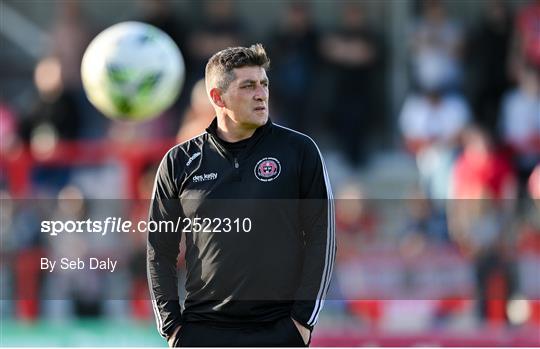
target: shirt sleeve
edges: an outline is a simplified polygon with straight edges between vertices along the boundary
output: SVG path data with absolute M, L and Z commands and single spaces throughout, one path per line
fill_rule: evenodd
M 300 174 L 300 212 L 301 228 L 303 232 L 305 246 L 302 276 L 299 287 L 297 291 L 291 316 L 304 326 L 312 330 L 318 319 L 330 282 L 336 252 L 333 199 L 329 179 L 322 155 L 314 142 L 310 141 L 305 149 Z
M 180 227 L 181 215 L 181 210 L 175 178 L 175 163 L 174 152 L 170 151 L 163 159 L 158 169 L 153 190 L 150 206 L 148 223 L 160 227 L 154 231 L 148 228 L 147 253 L 147 273 L 152 305 L 159 333 L 164 337 L 168 339 L 176 327 L 182 323 L 182 317 L 178 294 L 178 287 L 177 266 L 181 236 L 181 231 L 176 231 Z

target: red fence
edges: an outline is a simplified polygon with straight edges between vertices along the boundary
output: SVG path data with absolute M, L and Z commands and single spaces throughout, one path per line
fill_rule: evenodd
M 50 151 L 39 153 L 33 151 L 27 146 L 23 146 L 5 155 L 0 158 L 0 166 L 5 172 L 10 194 L 15 198 L 30 197 L 32 192 L 31 183 L 31 174 L 33 169 L 39 166 L 57 167 L 62 166 L 101 165 L 103 164 L 112 163 L 120 164 L 127 175 L 125 191 L 130 198 L 137 198 L 136 182 L 146 164 L 159 161 L 175 143 L 174 139 L 166 141 L 145 141 L 134 144 L 128 143 L 108 141 L 63 142 L 58 144 Z

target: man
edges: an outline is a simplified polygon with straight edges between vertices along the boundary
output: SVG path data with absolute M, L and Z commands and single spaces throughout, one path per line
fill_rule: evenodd
M 206 65 L 206 89 L 217 115 L 205 133 L 172 148 L 162 160 L 156 177 L 149 219 L 157 223 L 182 221 L 181 232 L 162 229 L 148 234 L 148 270 L 151 295 L 159 330 L 171 346 L 308 346 L 311 332 L 319 316 L 330 281 L 335 253 L 334 216 L 331 190 L 323 160 L 315 143 L 307 136 L 272 123 L 268 116 L 269 83 L 266 71 L 270 62 L 263 47 L 258 44 L 248 48 L 242 47 L 229 48 L 215 54 Z M 178 298 L 177 263 L 181 233 L 185 232 L 187 273 L 185 286 L 187 293 L 182 312 Z

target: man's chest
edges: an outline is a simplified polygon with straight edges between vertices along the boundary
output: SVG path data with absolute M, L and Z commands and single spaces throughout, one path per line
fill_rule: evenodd
M 226 156 L 214 150 L 205 150 L 191 169 L 187 169 L 179 191 L 179 196 L 186 215 L 194 214 L 199 211 L 202 205 L 213 201 L 215 205 L 224 206 L 231 205 L 241 201 L 245 203 L 249 201 L 295 199 L 299 196 L 300 175 L 298 161 L 295 154 L 284 149 L 262 149 L 245 156 Z

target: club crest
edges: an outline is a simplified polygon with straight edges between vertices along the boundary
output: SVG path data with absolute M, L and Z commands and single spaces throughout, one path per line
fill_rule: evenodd
M 275 158 L 269 157 L 265 157 L 257 162 L 255 166 L 254 171 L 256 178 L 263 182 L 267 182 L 271 181 L 275 179 L 280 175 L 281 171 L 281 165 L 279 161 Z

